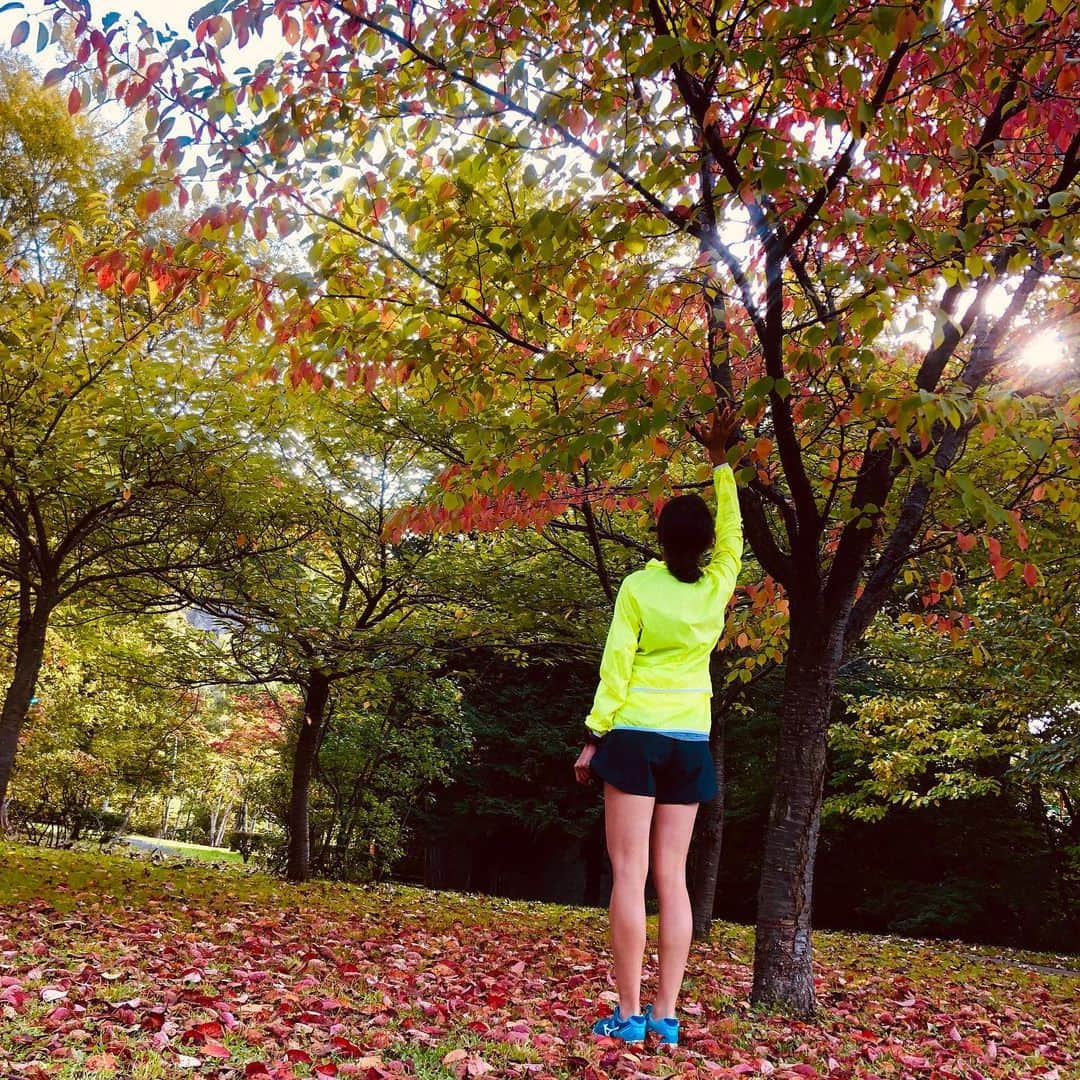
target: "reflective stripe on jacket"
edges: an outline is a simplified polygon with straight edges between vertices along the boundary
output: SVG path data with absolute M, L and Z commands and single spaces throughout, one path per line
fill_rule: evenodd
M 710 730 L 710 700 L 712 693 L 709 658 L 723 630 L 727 605 L 733 593 L 741 563 L 743 540 L 736 488 L 731 468 L 722 464 L 713 470 L 716 497 L 715 542 L 711 558 L 697 582 L 685 583 L 674 577 L 661 559 L 650 559 L 645 567 L 628 575 L 620 585 L 600 667 L 600 681 L 586 724 L 598 737 L 618 728 L 644 729 L 687 738 L 707 738 Z

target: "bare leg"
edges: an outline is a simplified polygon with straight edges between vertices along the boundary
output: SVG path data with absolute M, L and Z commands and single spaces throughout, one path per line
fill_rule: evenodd
M 683 978 L 692 936 L 692 915 L 686 880 L 686 860 L 699 804 L 658 804 L 655 809 L 652 843 L 653 880 L 656 887 L 660 905 L 659 920 L 659 987 L 652 1014 L 658 1018 L 674 1017 L 676 1004 Z
M 649 839 L 654 803 L 653 797 L 628 794 L 605 783 L 605 821 L 607 845 L 614 878 L 609 910 L 616 983 L 619 996 L 620 1016 L 640 1015 L 640 988 L 642 963 L 646 937 L 644 889 L 648 870 Z

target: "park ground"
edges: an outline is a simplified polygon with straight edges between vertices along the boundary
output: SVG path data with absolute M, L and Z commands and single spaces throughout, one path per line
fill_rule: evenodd
M 138 850 L 165 856 L 173 856 L 205 862 L 220 864 L 241 864 L 243 860 L 242 855 L 238 852 L 223 848 L 182 842 L 132 834 L 120 838 L 122 842 Z
M 852 1077 L 1076 1080 L 1080 1066 L 1080 960 L 948 943 L 820 932 L 815 937 L 820 1014 L 810 1023 L 749 1006 L 753 929 L 720 923 L 711 942 L 692 952 L 680 1049 L 630 1048 L 586 1035 L 588 1024 L 612 999 L 604 912 L 388 886 L 285 885 L 270 878 L 195 864 L 159 866 L 129 855 L 104 856 L 0 845 L 0 1076 L 34 1078 L 313 1077 L 584 1077 Z

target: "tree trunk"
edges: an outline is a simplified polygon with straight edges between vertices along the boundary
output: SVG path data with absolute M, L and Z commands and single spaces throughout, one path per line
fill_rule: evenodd
M 228 816 L 232 809 L 231 803 L 227 808 L 223 809 L 220 815 L 218 826 L 214 834 L 212 846 L 219 847 L 223 847 L 228 821 Z
M 798 629 L 794 620 L 780 711 L 780 728 L 775 784 L 765 842 L 758 899 L 752 999 L 754 1004 L 780 1004 L 805 1017 L 813 1013 L 816 1004 L 813 984 L 811 938 L 812 887 L 826 759 L 826 740 L 834 688 L 842 652 L 844 619 L 834 618 L 829 626 L 824 619 L 802 620 L 806 625 Z
M 128 833 L 130 826 L 130 819 L 137 801 L 138 793 L 134 792 L 130 798 L 124 810 L 121 822 L 116 831 L 118 836 L 122 836 Z
M 172 756 L 168 787 L 164 794 L 161 828 L 159 834 L 160 838 L 167 839 L 171 822 L 171 805 L 176 783 L 176 769 L 178 750 L 178 735 L 174 734 L 173 739 Z
M 326 707 L 329 697 L 330 682 L 322 672 L 313 669 L 309 676 L 304 712 L 295 750 L 290 799 L 287 816 L 288 844 L 286 876 L 289 881 L 298 882 L 307 880 L 309 873 L 310 841 L 309 810 L 309 794 L 319 747 L 322 739 Z
M 227 826 L 229 816 L 233 809 L 234 804 L 230 801 L 226 801 L 223 797 L 218 797 L 211 808 L 209 831 L 209 844 L 213 847 L 221 847 Z
M 723 707 L 715 716 L 710 735 L 710 748 L 713 758 L 718 795 L 701 809 L 697 819 L 690 861 L 690 884 L 693 936 L 697 940 L 707 940 L 710 936 L 715 905 L 715 897 L 722 846 L 725 800 L 725 729 L 727 709 Z
M 0 809 L 6 829 L 7 793 L 16 758 L 20 734 L 33 697 L 44 654 L 47 627 L 53 605 L 40 598 L 31 611 L 24 611 L 17 628 L 14 671 L 0 710 Z

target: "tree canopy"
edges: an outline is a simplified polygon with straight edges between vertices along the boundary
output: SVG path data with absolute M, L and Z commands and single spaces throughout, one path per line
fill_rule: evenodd
M 73 34 L 74 52 L 46 81 L 72 80 L 69 109 L 111 100 L 144 114 L 146 173 L 167 172 L 142 190 L 142 212 L 192 202 L 197 216 L 181 244 L 101 244 L 90 263 L 100 277 L 171 296 L 197 288 L 200 308 L 219 300 L 226 337 L 242 327 L 265 335 L 256 363 L 241 355 L 243 370 L 385 401 L 414 387 L 454 429 L 458 451 L 428 500 L 389 533 L 548 522 L 578 505 L 643 512 L 674 481 L 693 479 L 686 425 L 720 397 L 740 402 L 744 437 L 735 452 L 746 533 L 765 589 L 787 601 L 778 767 L 759 899 L 755 999 L 813 1008 L 809 912 L 829 724 L 838 674 L 913 563 L 930 551 L 989 559 L 993 575 L 1037 587 L 1042 576 L 1024 519 L 1051 516 L 1065 538 L 1077 527 L 1076 221 L 1080 208 L 1080 140 L 1075 49 L 1080 13 L 1070 0 L 898 5 L 667 3 L 520 6 L 495 0 L 420 9 L 334 2 L 212 3 L 192 16 L 191 35 L 107 16 L 97 23 L 82 0 L 54 0 L 44 38 Z M 226 244 L 273 231 L 305 251 L 306 268 L 279 271 Z M 953 597 L 942 570 L 926 593 L 937 627 L 950 635 L 966 613 L 936 608 Z M 273 26 L 285 39 L 282 57 L 243 63 Z

